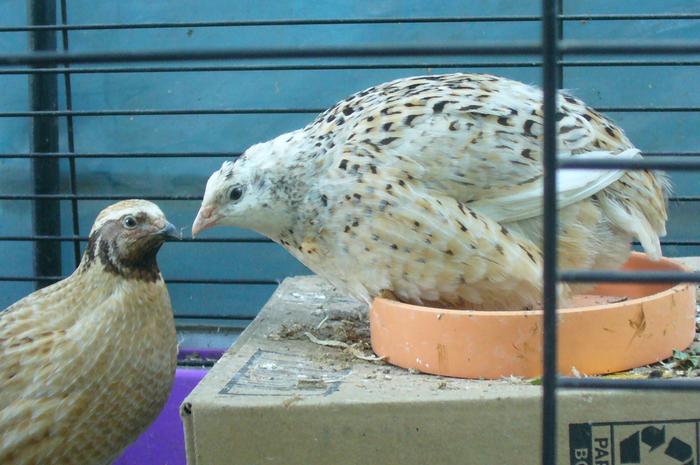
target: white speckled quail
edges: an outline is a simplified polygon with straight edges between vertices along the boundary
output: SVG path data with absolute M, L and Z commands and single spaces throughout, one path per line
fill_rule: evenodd
M 227 162 L 210 177 L 192 234 L 216 225 L 230 225 L 254 229 L 282 245 L 306 266 L 349 293 L 368 302 L 383 291 L 390 291 L 401 301 L 457 308 L 506 309 L 530 308 L 541 299 L 542 185 L 542 91 L 514 80 L 479 74 L 449 74 L 406 78 L 373 87 L 353 95 L 335 105 L 304 128 L 249 148 L 235 163 Z M 559 174 L 560 214 L 559 258 L 561 267 L 591 269 L 616 268 L 628 258 L 632 238 L 637 238 L 652 258 L 660 257 L 659 236 L 665 235 L 667 181 L 663 174 L 646 171 L 597 170 L 565 170 Z M 618 126 L 573 96 L 560 95 L 557 112 L 560 158 L 632 158 L 640 155 Z M 562 288 L 563 299 L 572 290 Z

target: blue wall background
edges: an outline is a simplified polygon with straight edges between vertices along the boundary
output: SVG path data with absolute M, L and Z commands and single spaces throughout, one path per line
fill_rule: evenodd
M 379 58 L 355 60 L 364 63 L 416 63 L 413 69 L 332 70 L 312 71 L 119 73 L 76 74 L 71 78 L 74 110 L 135 109 L 300 108 L 325 108 L 355 91 L 401 76 L 458 71 L 490 72 L 538 85 L 541 71 L 535 67 L 444 68 L 422 66 L 427 60 Z M 440 42 L 452 44 L 539 39 L 539 22 L 504 22 L 248 27 L 70 31 L 70 50 L 87 51 L 264 46 L 313 45 L 415 44 Z M 426 1 L 406 0 L 271 1 L 124 0 L 120 1 L 68 0 L 68 16 L 70 24 L 168 22 L 308 18 L 359 18 L 518 15 L 539 15 L 539 0 Z M 190 151 L 237 152 L 252 144 L 305 125 L 315 114 L 135 116 L 75 117 L 75 148 L 80 153 L 126 151 Z M 563 86 L 596 107 L 700 107 L 699 66 L 566 66 Z M 226 157 L 205 159 L 167 158 L 141 158 L 126 160 L 78 159 L 78 194 L 201 195 L 208 176 Z M 278 280 L 308 271 L 276 244 L 172 243 L 163 249 L 160 260 L 166 278 L 213 278 Z M 630 111 L 608 113 L 643 151 L 697 151 L 700 146 L 700 113 L 689 112 Z M 254 316 L 276 286 L 170 284 L 175 310 L 180 314 Z M 564 38 L 645 40 L 664 39 L 696 39 L 700 36 L 700 20 L 629 20 L 621 21 L 565 21 Z M 598 0 L 564 0 L 565 14 L 636 13 L 700 13 L 700 2 L 688 0 L 617 2 Z M 23 159 L 0 159 L 0 194 L 31 194 L 30 161 Z M 697 240 L 698 202 L 672 202 L 669 240 Z M 0 236 L 32 233 L 29 201 L 0 201 Z M 0 242 L 0 275 L 31 275 L 31 242 Z M 24 111 L 28 109 L 27 75 L 0 75 L 0 111 Z M 0 118 L 0 152 L 25 152 L 29 150 L 29 118 Z M 199 201 L 159 201 L 169 218 L 188 232 Z M 0 0 L 0 25 L 21 26 L 27 23 L 25 1 Z M 699 195 L 698 173 L 673 173 L 676 196 Z M 32 290 L 31 283 L 0 283 L 0 309 Z M 0 49 L 5 54 L 27 50 L 27 32 L 0 33 Z M 111 201 L 80 201 L 81 234 L 87 233 L 97 212 Z M 522 57 L 466 57 L 459 59 L 428 61 L 469 63 L 523 61 Z M 250 231 L 216 229 L 202 237 L 256 237 Z M 666 255 L 699 254 L 697 246 L 666 246 Z M 74 265 L 70 243 L 63 244 L 63 271 L 70 274 Z M 62 206 L 64 234 L 71 235 L 70 205 L 66 201 Z M 63 191 L 69 193 L 67 162 L 61 161 Z M 61 118 L 61 151 L 66 151 L 65 118 Z M 324 59 L 306 63 L 353 62 Z M 596 61 L 623 57 L 590 57 Z M 61 108 L 65 108 L 65 95 L 60 95 Z M 589 57 L 573 57 L 578 62 Z

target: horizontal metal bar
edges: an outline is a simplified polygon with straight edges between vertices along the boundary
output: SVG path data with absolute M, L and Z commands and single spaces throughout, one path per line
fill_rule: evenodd
M 0 117 L 26 117 L 49 116 L 62 117 L 69 116 L 73 117 L 118 116 L 153 116 L 176 115 L 242 115 L 265 114 L 319 114 L 328 108 L 322 108 L 252 108 L 248 109 L 240 108 L 180 109 L 125 109 L 103 110 L 67 110 L 45 111 L 12 111 L 0 112 Z M 602 112 L 700 112 L 700 107 L 687 107 L 671 106 L 665 107 L 596 107 L 595 109 Z
M 438 68 L 489 67 L 533 67 L 540 66 L 539 62 L 533 61 L 508 63 L 504 62 L 492 63 L 427 63 L 343 64 L 300 65 L 244 65 L 190 66 L 177 67 L 171 66 L 155 66 L 93 67 L 69 68 L 68 72 L 72 74 L 141 73 L 168 72 L 210 72 L 233 71 L 239 72 L 258 71 L 294 71 L 317 70 L 341 70 L 364 69 L 405 69 Z M 64 73 L 64 70 L 55 68 L 18 68 L 0 70 L 0 75 L 23 74 Z
M 84 242 L 88 242 L 88 237 L 82 236 L 48 236 L 28 235 L 24 236 L 20 235 L 7 236 L 0 236 L 0 242 L 4 241 L 11 242 L 36 241 L 48 241 L 71 242 L 75 241 Z M 261 237 L 259 238 L 198 238 L 196 239 L 184 237 L 180 239 L 171 241 L 176 243 L 179 242 L 187 243 L 191 242 L 204 243 L 270 243 L 274 242 L 269 239 Z
M 213 151 L 209 152 L 102 152 L 84 153 L 62 152 L 55 152 L 35 153 L 37 152 L 21 153 L 16 152 L 10 153 L 0 153 L 0 158 L 15 159 L 56 157 L 65 158 L 93 158 L 97 159 L 108 158 L 210 158 L 215 157 L 236 158 L 240 156 L 243 152 L 216 152 Z
M 644 151 L 642 154 L 646 157 L 700 157 L 700 152 L 696 151 L 672 151 L 668 152 L 656 151 Z
M 630 20 L 696 20 L 700 19 L 700 13 L 657 13 L 645 14 L 581 14 L 559 15 L 559 19 L 566 21 L 592 21 L 603 20 L 607 21 Z
M 169 284 L 205 284 L 228 285 L 278 285 L 282 281 L 274 280 L 237 279 L 222 279 L 172 278 L 165 277 L 165 281 Z M 69 276 L 0 276 L 0 282 L 21 282 L 44 281 L 58 281 L 66 278 Z
M 700 272 L 664 271 L 629 271 L 577 270 L 564 270 L 559 273 L 558 279 L 563 282 L 593 283 L 602 282 L 606 282 L 625 283 L 629 282 L 652 283 L 670 283 L 693 282 L 700 282 Z
M 200 195 L 176 195 L 158 194 L 148 195 L 137 193 L 133 194 L 106 195 L 88 194 L 0 194 L 0 201 L 5 200 L 32 200 L 41 199 L 64 200 L 88 200 L 92 201 L 101 200 L 124 200 L 138 198 L 149 200 L 191 201 L 200 201 L 204 198 Z M 675 196 L 668 199 L 672 201 L 684 201 L 693 202 L 700 201 L 700 196 Z M 74 237 L 70 237 L 69 240 L 74 240 Z
M 700 246 L 700 240 L 661 240 L 660 242 L 662 246 Z M 636 245 L 641 245 L 640 243 L 636 241 L 632 243 Z
M 177 367 L 197 367 L 206 368 L 213 367 L 216 361 L 211 359 L 207 360 L 177 360 Z
M 235 285 L 279 285 L 281 281 L 275 280 L 249 279 L 208 279 L 204 278 L 200 279 L 196 278 L 171 278 L 165 277 L 165 281 L 169 284 L 209 284 L 226 285 L 230 284 Z
M 654 106 L 632 107 L 599 106 L 601 107 L 595 107 L 596 110 L 602 112 L 700 112 L 700 107 L 669 106 Z
M 83 110 L 33 111 L 22 111 L 0 112 L 0 117 L 20 117 L 53 116 L 59 117 L 70 116 L 74 117 L 97 116 L 151 116 L 155 115 L 159 116 L 168 115 L 218 115 L 227 114 L 236 115 L 269 114 L 314 114 L 322 112 L 327 108 L 252 108 L 248 109 L 234 108 L 215 109 L 140 109 L 128 110 L 124 109 L 110 110 Z
M 266 48 L 226 48 L 214 49 L 132 50 L 101 52 L 43 52 L 8 54 L 0 54 L 0 66 L 133 62 L 162 61 L 195 61 L 229 59 L 249 60 L 276 59 L 331 58 L 407 56 L 520 55 L 534 55 L 542 52 L 540 42 L 524 41 L 474 44 L 470 45 L 429 44 L 423 45 L 385 45 L 320 47 Z M 629 54 L 700 54 L 700 41 L 662 41 L 648 42 L 610 41 L 600 42 L 563 40 L 559 48 L 562 54 Z
M 0 152 L 0 158 L 17 159 L 39 158 L 50 157 L 73 158 L 93 158 L 97 159 L 102 158 L 209 158 L 216 157 L 235 158 L 240 156 L 243 152 L 224 152 L 209 151 L 205 152 L 86 152 L 82 153 L 62 152 L 49 152 L 43 153 L 29 152 L 25 153 L 19 152 Z M 678 150 L 671 152 L 643 152 L 644 157 L 700 157 L 700 152 L 690 151 L 679 152 Z
M 214 320 L 235 320 L 252 321 L 255 316 L 236 314 L 227 315 L 225 314 L 183 314 L 175 313 L 174 316 L 177 319 L 191 319 Z
M 700 391 L 700 378 L 656 379 L 625 379 L 587 378 L 559 377 L 557 383 L 558 388 L 571 389 L 597 389 L 620 390 L 657 390 L 680 391 Z
M 82 24 L 39 26 L 6 26 L 0 27 L 0 32 L 21 32 L 39 29 L 58 30 L 114 30 L 125 29 L 129 30 L 144 29 L 198 28 L 239 27 L 281 26 L 304 26 L 382 24 L 458 23 L 475 22 L 500 22 L 539 21 L 539 16 L 511 15 L 507 16 L 472 16 L 450 17 L 414 17 L 378 18 L 339 18 L 317 19 L 280 19 L 258 20 L 240 20 L 181 22 L 122 23 Z
M 20 32 L 42 30 L 65 30 L 70 31 L 87 30 L 152 29 L 181 28 L 243 27 L 269 26 L 345 25 L 370 24 L 410 24 L 433 23 L 464 23 L 487 22 L 536 22 L 541 20 L 540 15 L 496 15 L 492 16 L 421 17 L 357 18 L 285 19 L 245 20 L 171 22 L 131 23 L 77 24 L 36 26 L 0 26 L 0 32 Z M 588 21 L 653 20 L 695 20 L 700 19 L 700 14 L 694 13 L 672 13 L 670 14 L 593 14 L 559 15 L 558 19 L 565 21 Z
M 534 42 L 520 43 L 487 44 L 476 46 L 451 46 L 443 44 L 426 46 L 404 45 L 384 46 L 380 45 L 359 47 L 355 46 L 336 47 L 282 48 L 240 48 L 157 50 L 102 52 L 88 52 L 24 53 L 0 55 L 0 66 L 15 65 L 47 65 L 63 63 L 101 63 L 167 61 L 199 61 L 229 59 L 240 60 L 360 57 L 413 56 L 419 55 L 432 56 L 454 56 L 470 54 L 489 55 L 511 54 L 534 55 L 540 50 L 539 44 Z
M 625 160 L 603 159 L 599 160 L 589 159 L 570 159 L 559 160 L 558 165 L 558 169 L 609 169 L 642 170 L 654 169 L 665 170 L 675 170 L 700 169 L 700 160 L 687 159 L 647 158 L 643 159 Z
M 696 54 L 700 53 L 700 41 L 689 41 L 675 40 L 652 42 L 639 41 L 635 42 L 623 40 L 605 41 L 599 41 L 561 40 L 559 49 L 562 54 L 591 55 L 599 55 L 622 54 L 632 55 L 647 54 Z
M 635 60 L 631 59 L 621 60 L 561 60 L 557 62 L 557 66 L 568 67 L 623 67 L 627 66 L 631 67 L 640 66 L 644 67 L 649 66 L 696 66 L 700 65 L 700 60 L 692 60 L 676 58 L 677 59 L 663 59 L 651 60 L 647 59 Z M 520 64 L 520 67 L 533 66 L 541 66 L 541 62 L 513 62 L 514 65 Z M 497 62 L 493 63 L 485 63 L 484 65 L 490 67 L 507 66 L 508 62 Z M 464 66 L 474 66 L 479 64 L 472 65 L 470 64 Z M 44 68 L 47 70 L 56 68 Z M 26 68 L 31 70 L 33 68 Z
M 286 65 L 242 65 L 170 66 L 142 66 L 55 68 L 26 68 L 4 69 L 0 70 L 0 75 L 59 73 L 64 74 L 88 74 L 127 73 L 191 72 L 222 72 L 235 71 L 240 72 L 263 71 L 349 70 L 403 69 L 442 68 L 446 69 L 463 68 L 513 68 L 536 67 L 542 66 L 540 61 L 499 61 L 497 62 L 463 62 L 457 63 L 435 62 L 411 63 L 360 63 L 308 65 L 304 64 Z M 585 60 L 574 61 L 570 60 L 559 61 L 558 65 L 565 67 L 612 67 L 635 66 L 700 66 L 700 60 L 601 60 L 597 61 Z
M 51 241 L 70 242 L 74 241 L 87 242 L 88 238 L 83 236 L 50 236 L 22 235 L 16 235 L 14 236 L 0 236 L 0 242 L 15 242 L 38 241 Z M 263 238 L 196 238 L 196 239 L 184 237 L 173 242 L 179 242 L 188 243 L 192 242 L 199 243 L 272 243 L 271 239 Z M 661 246 L 700 246 L 700 240 L 661 240 Z M 700 197 L 695 197 L 692 201 L 700 201 Z M 636 240 L 632 244 L 641 245 Z
M 124 195 L 87 195 L 79 194 L 75 195 L 71 194 L 21 194 L 17 195 L 11 194 L 1 194 L 0 200 L 31 200 L 42 199 L 71 200 L 75 199 L 82 200 L 124 200 L 138 198 L 146 200 L 198 201 L 202 201 L 202 195 L 146 195 L 142 194 Z
M 252 322 L 253 318 L 237 319 L 238 318 L 218 319 L 221 320 L 227 320 L 220 322 L 224 325 L 222 326 L 215 320 L 208 320 L 202 317 L 183 317 L 175 316 L 176 330 L 200 329 L 204 330 L 214 328 L 220 329 L 223 328 L 229 328 L 241 331 L 249 324 Z

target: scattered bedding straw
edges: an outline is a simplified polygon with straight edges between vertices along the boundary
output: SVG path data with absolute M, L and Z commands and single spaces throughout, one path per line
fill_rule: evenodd
M 330 347 L 336 347 L 344 349 L 356 358 L 367 361 L 381 361 L 386 357 L 380 357 L 373 355 L 367 355 L 354 344 L 349 344 L 345 342 L 336 340 L 326 339 L 320 339 L 308 332 L 304 332 L 304 335 L 312 342 L 319 345 Z

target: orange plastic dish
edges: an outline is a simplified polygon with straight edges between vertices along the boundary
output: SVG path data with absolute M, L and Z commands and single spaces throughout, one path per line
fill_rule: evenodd
M 392 364 L 428 373 L 454 377 L 494 379 L 510 376 L 529 377 L 542 376 L 542 311 L 493 311 L 449 310 L 411 305 L 377 297 L 370 308 L 371 341 L 374 352 Z M 580 374 L 594 375 L 622 371 L 656 362 L 672 355 L 673 349 L 685 349 L 692 343 L 695 333 L 695 286 L 691 284 L 624 283 L 599 285 L 591 292 L 605 296 L 624 296 L 629 299 L 615 303 L 559 309 L 558 340 L 558 372 L 563 375 Z M 652 263 L 644 254 L 634 253 L 622 269 L 629 270 L 686 270 L 683 266 L 667 259 Z M 586 296 L 578 301 L 586 303 Z

